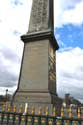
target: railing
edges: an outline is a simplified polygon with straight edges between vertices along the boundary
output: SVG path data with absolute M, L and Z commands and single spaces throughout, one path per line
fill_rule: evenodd
M 55 107 L 53 108 L 52 115 L 49 115 L 49 110 L 48 105 L 45 110 L 45 114 L 42 114 L 42 109 L 43 108 L 39 107 L 38 112 L 38 114 L 35 114 L 35 108 L 36 107 L 32 106 L 31 113 L 29 113 L 29 109 L 28 105 L 25 106 L 25 110 L 23 113 L 23 109 L 22 104 L 20 107 L 18 112 L 17 113 L 16 106 L 15 104 L 13 108 L 12 109 L 10 105 L 9 104 L 6 111 L 6 107 L 5 104 L 2 108 L 2 111 L 0 111 L 0 125 L 83 125 L 83 119 L 81 117 L 81 111 L 80 106 L 77 110 L 77 117 L 74 117 L 73 115 L 73 111 L 71 107 L 68 110 L 67 108 L 68 114 L 68 116 L 64 116 L 66 115 L 64 114 L 66 109 L 65 110 L 62 106 L 61 111 L 61 116 L 57 117 L 56 115 L 56 111 Z

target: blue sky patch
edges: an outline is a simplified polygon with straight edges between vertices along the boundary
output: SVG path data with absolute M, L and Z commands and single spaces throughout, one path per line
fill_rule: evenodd
M 61 49 L 62 48 L 65 46 L 66 47 L 81 47 L 79 48 L 83 49 L 83 25 L 78 26 L 70 25 L 72 24 L 68 25 L 64 25 L 64 26 L 60 28 L 56 28 L 55 31 L 55 36 L 59 44 L 60 43 L 64 43 L 62 44 L 59 45 Z M 60 41 L 62 42 L 59 42 Z

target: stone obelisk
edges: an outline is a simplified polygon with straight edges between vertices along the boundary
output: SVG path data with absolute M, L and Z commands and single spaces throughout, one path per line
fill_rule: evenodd
M 56 97 L 56 56 L 55 52 L 58 48 L 58 45 L 56 40 L 54 36 L 54 28 L 53 9 L 53 0 L 33 0 L 32 7 L 31 15 L 30 20 L 29 29 L 27 33 L 25 35 L 21 36 L 21 38 L 24 43 L 24 50 L 21 67 L 20 76 L 19 81 L 18 88 L 15 94 L 14 99 L 17 102 L 39 103 L 46 104 L 52 104 L 53 102 L 54 97 Z

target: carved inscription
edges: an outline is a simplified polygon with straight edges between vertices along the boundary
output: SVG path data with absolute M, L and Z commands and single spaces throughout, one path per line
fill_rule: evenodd
M 33 0 L 33 2 L 31 14 L 30 23 L 29 28 L 29 32 L 40 31 L 48 28 L 49 14 L 49 0 Z
M 55 53 L 53 47 L 52 48 L 51 44 L 49 44 L 49 84 L 50 88 L 49 86 L 51 92 L 54 92 L 55 94 L 56 90 L 56 76 L 55 63 Z

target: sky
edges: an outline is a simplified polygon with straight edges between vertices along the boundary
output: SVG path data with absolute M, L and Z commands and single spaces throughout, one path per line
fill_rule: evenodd
M 55 0 L 54 3 L 54 33 L 56 38 L 59 45 L 59 49 L 56 53 L 56 57 L 57 87 L 57 92 L 60 97 L 64 97 L 65 93 L 69 93 L 74 97 L 79 100 L 83 102 L 83 74 L 83 42 L 82 44 L 83 38 L 83 13 L 82 15 L 83 9 L 83 0 Z M 28 28 L 30 16 L 32 1 L 33 0 L 3 0 L 0 4 L 0 94 L 5 94 L 7 88 L 9 93 L 14 93 L 17 87 L 19 76 L 21 62 L 24 43 L 20 40 L 20 36 L 24 34 L 28 31 Z

